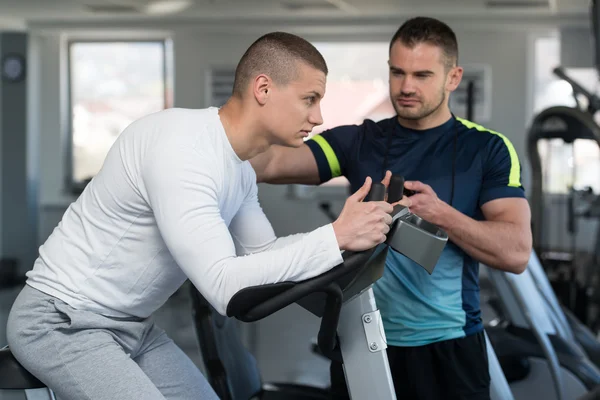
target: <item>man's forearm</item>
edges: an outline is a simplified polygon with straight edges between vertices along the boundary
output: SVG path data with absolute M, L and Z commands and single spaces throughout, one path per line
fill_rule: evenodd
M 249 160 L 250 163 L 254 169 L 257 177 L 257 183 L 282 184 L 294 184 L 317 185 L 321 183 L 317 164 L 312 152 L 308 146 L 304 145 L 298 148 L 290 148 L 277 145 L 273 145 L 266 151 Z
M 439 223 L 440 227 L 446 231 L 450 240 L 478 261 L 494 268 L 516 273 L 520 273 L 525 269 L 530 253 L 529 241 L 525 235 L 522 226 L 511 222 L 483 221 L 474 220 L 448 205 L 448 209 Z
M 257 178 L 257 183 L 261 183 L 266 181 L 268 179 L 267 174 L 267 168 L 272 160 L 274 156 L 274 151 L 271 147 L 271 149 L 257 155 L 251 159 L 249 161 L 251 165 L 255 171 Z

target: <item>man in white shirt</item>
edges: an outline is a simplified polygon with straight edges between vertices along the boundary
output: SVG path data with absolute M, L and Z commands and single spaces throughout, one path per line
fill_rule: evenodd
M 338 220 L 310 232 L 277 239 L 258 202 L 255 172 L 247 160 L 276 144 L 298 148 L 313 128 L 322 123 L 320 100 L 325 94 L 327 66 L 319 52 L 307 41 L 287 33 L 272 33 L 259 38 L 246 52 L 237 67 L 233 95 L 221 109 L 170 109 L 141 118 L 125 129 L 109 152 L 103 166 L 40 249 L 39 257 L 29 274 L 27 284 L 15 302 L 8 320 L 8 341 L 17 360 L 64 400 L 175 399 L 213 399 L 217 397 L 195 365 L 152 320 L 152 315 L 188 278 L 219 312 L 225 314 L 230 297 L 245 287 L 284 281 L 302 280 L 321 274 L 342 262 L 340 250 L 366 250 L 384 241 L 391 222 L 392 205 L 382 202 L 362 202 L 370 188 L 371 180 L 348 199 Z

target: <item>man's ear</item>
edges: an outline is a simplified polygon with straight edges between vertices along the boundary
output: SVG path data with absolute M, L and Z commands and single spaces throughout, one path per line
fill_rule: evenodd
M 451 69 L 448 73 L 447 78 L 446 89 L 450 92 L 452 92 L 457 89 L 462 79 L 463 73 L 464 72 L 462 67 L 458 66 L 452 68 Z
M 255 98 L 260 105 L 264 105 L 267 101 L 272 89 L 272 81 L 269 76 L 263 74 L 259 74 L 253 81 L 253 93 Z

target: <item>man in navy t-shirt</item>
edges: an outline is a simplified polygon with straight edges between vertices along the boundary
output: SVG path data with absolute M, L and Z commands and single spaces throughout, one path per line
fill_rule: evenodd
M 390 249 L 383 277 L 373 287 L 383 320 L 388 346 L 388 357 L 396 390 L 400 397 L 414 399 L 489 399 L 490 381 L 479 299 L 479 263 L 513 273 L 521 273 L 526 267 L 531 250 L 530 211 L 521 182 L 521 165 L 514 147 L 504 135 L 452 115 L 448 105 L 448 97 L 462 79 L 462 68 L 457 66 L 458 50 L 455 34 L 446 24 L 431 18 L 420 17 L 409 20 L 399 28 L 390 43 L 390 94 L 397 116 L 377 122 L 366 120 L 360 125 L 343 126 L 328 130 L 308 140 L 302 148 L 293 149 L 276 147 L 252 161 L 259 182 L 319 184 L 338 176 L 345 176 L 350 182 L 352 192 L 356 191 L 369 175 L 374 180 L 389 181 L 390 173 L 401 175 L 408 179 L 404 186 L 416 193 L 403 200 L 412 212 L 445 230 L 450 239 L 432 275 L 404 256 Z M 341 366 L 334 362 L 331 369 L 332 391 L 335 399 L 348 398 Z

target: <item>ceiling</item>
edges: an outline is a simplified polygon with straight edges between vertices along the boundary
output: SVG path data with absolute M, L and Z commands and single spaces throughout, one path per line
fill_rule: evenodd
M 398 18 L 404 18 L 415 15 L 429 15 L 438 17 L 485 18 L 495 17 L 512 18 L 538 18 L 587 17 L 589 8 L 589 0 L 0 0 L 0 23 L 26 27 L 46 24 L 117 21 L 142 21 L 146 20 L 171 21 L 213 21 L 221 19 L 233 20 L 289 20 L 294 21 L 343 20 L 370 20 Z

